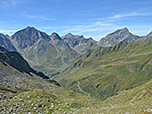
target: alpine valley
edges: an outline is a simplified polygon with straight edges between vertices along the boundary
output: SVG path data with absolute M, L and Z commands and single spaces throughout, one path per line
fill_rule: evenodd
M 11 36 L 0 34 L 0 113 L 3 114 L 73 114 L 110 114 L 148 114 L 152 113 L 152 32 L 145 36 L 140 36 L 130 33 L 128 29 L 126 28 L 119 29 L 100 39 L 100 41 L 96 41 L 91 38 L 86 38 L 82 35 L 74 35 L 69 33 L 64 36 L 59 36 L 56 32 L 49 35 L 36 29 L 36 28 L 29 26 L 15 33 Z

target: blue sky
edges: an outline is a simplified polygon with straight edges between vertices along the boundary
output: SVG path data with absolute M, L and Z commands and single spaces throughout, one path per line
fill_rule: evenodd
M 92 37 L 96 40 L 98 40 L 109 33 L 114 31 L 120 28 L 126 27 L 133 33 L 139 35 L 145 35 L 152 31 L 152 0 L 72 0 L 17 0 L 0 0 L 0 33 L 8 34 L 10 35 L 19 30 L 28 26 L 33 26 L 40 30 L 50 34 L 53 32 L 57 32 L 61 36 L 71 32 L 71 33 L 80 35 L 84 35 L 86 37 Z

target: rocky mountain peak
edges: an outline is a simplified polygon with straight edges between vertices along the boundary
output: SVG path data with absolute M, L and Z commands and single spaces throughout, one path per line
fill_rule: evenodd
M 27 33 L 31 32 L 35 33 L 33 32 L 39 32 L 36 28 L 28 26 L 27 27 L 15 33 L 22 32 L 27 32 Z
M 128 28 L 126 27 L 125 27 L 121 30 L 123 31 L 125 31 L 129 32 Z
M 28 26 L 28 27 L 25 28 L 16 32 L 12 37 L 13 40 L 15 36 L 22 34 L 22 35 L 25 34 L 26 34 L 27 37 L 30 33 L 31 36 L 31 34 L 39 32 L 38 30 L 33 27 Z
M 45 33 L 38 30 L 33 27 L 29 27 L 30 26 L 26 27 L 26 28 L 19 31 L 14 34 L 11 38 L 13 41 L 14 42 L 16 43 L 17 48 L 24 49 L 31 46 L 36 43 L 39 39 L 42 39 L 48 41 L 50 40 L 49 36 Z
M 122 29 L 120 29 L 120 33 L 129 34 L 130 33 L 128 29 L 126 27 Z
M 28 26 L 24 29 L 36 29 L 34 27 Z
M 146 36 L 148 37 L 152 37 L 152 31 Z
M 70 33 L 66 34 L 66 35 L 62 37 L 62 39 L 66 38 L 67 39 L 73 39 L 76 38 L 74 39 L 83 38 L 84 40 L 84 36 L 82 35 L 74 35 L 71 33 Z
M 62 39 L 67 38 L 74 38 L 76 36 L 71 33 L 69 33 L 64 36 L 62 36 Z
M 91 37 L 87 40 L 93 40 L 93 38 Z
M 71 33 L 69 33 L 64 36 L 70 37 L 74 35 Z
M 54 32 L 54 33 L 51 34 L 50 38 L 53 40 L 62 40 L 62 39 L 58 34 Z
M 107 35 L 106 37 L 116 35 L 125 34 L 129 34 L 129 30 L 126 28 L 121 28 L 123 29 L 119 29 Z
M 130 42 L 135 41 L 140 38 L 138 37 L 140 36 L 136 36 L 129 32 L 129 30 L 125 27 L 126 28 L 119 29 L 114 32 L 109 34 L 105 37 L 101 39 L 99 44 L 102 46 L 106 46 L 105 47 L 109 46 L 113 46 L 117 44 L 122 41 Z

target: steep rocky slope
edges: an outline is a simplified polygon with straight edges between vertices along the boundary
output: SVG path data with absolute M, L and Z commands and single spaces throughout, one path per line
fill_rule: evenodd
M 10 51 L 15 51 L 16 49 L 13 45 L 10 40 L 10 37 L 8 35 L 4 35 L 0 33 L 0 46 L 1 46 Z
M 122 28 L 124 29 L 119 29 L 114 32 L 109 34 L 105 37 L 103 38 L 99 41 L 99 45 L 105 47 L 110 46 L 114 46 L 120 42 L 123 41 L 130 42 L 135 41 L 141 37 L 134 35 L 132 33 L 131 34 L 127 28 Z
M 145 41 L 149 41 L 152 40 L 152 33 L 151 31 L 148 35 L 144 36 L 143 36 L 137 41 L 143 41 L 141 42 Z
M 85 52 L 86 52 L 91 49 L 93 49 L 97 47 L 98 47 L 97 42 L 91 38 L 88 39 L 84 38 L 81 34 L 81 36 L 77 35 L 74 35 L 70 33 L 68 33 L 68 34 L 62 37 L 65 42 L 67 42 L 70 47 L 76 51 L 80 53 Z
M 7 66 L 8 65 L 17 70 L 23 73 L 26 73 L 30 75 L 34 74 L 44 78 L 47 79 L 49 79 L 49 77 L 44 75 L 42 72 L 38 72 L 31 68 L 29 64 L 28 64 L 26 60 L 24 60 L 24 58 L 18 53 L 14 51 L 8 51 L 2 47 L 0 45 L 0 62 L 3 64 Z

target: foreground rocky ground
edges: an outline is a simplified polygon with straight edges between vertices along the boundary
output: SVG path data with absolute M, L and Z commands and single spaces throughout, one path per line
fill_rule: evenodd
M 87 97 L 88 96 L 83 96 L 74 92 L 66 90 L 62 88 L 56 88 L 56 90 L 52 89 L 52 93 L 45 92 L 44 90 L 36 89 L 30 91 L 26 91 L 18 94 L 19 93 L 13 93 L 9 92 L 11 96 L 7 97 L 6 99 L 5 95 L 1 96 L 0 110 L 1 114 L 53 114 L 117 114 L 115 113 L 124 114 L 151 114 L 152 112 L 152 81 L 148 82 L 148 83 L 133 89 L 129 90 L 122 91 L 116 95 L 112 97 L 111 97 L 104 101 L 100 101 L 99 99 L 95 99 Z

